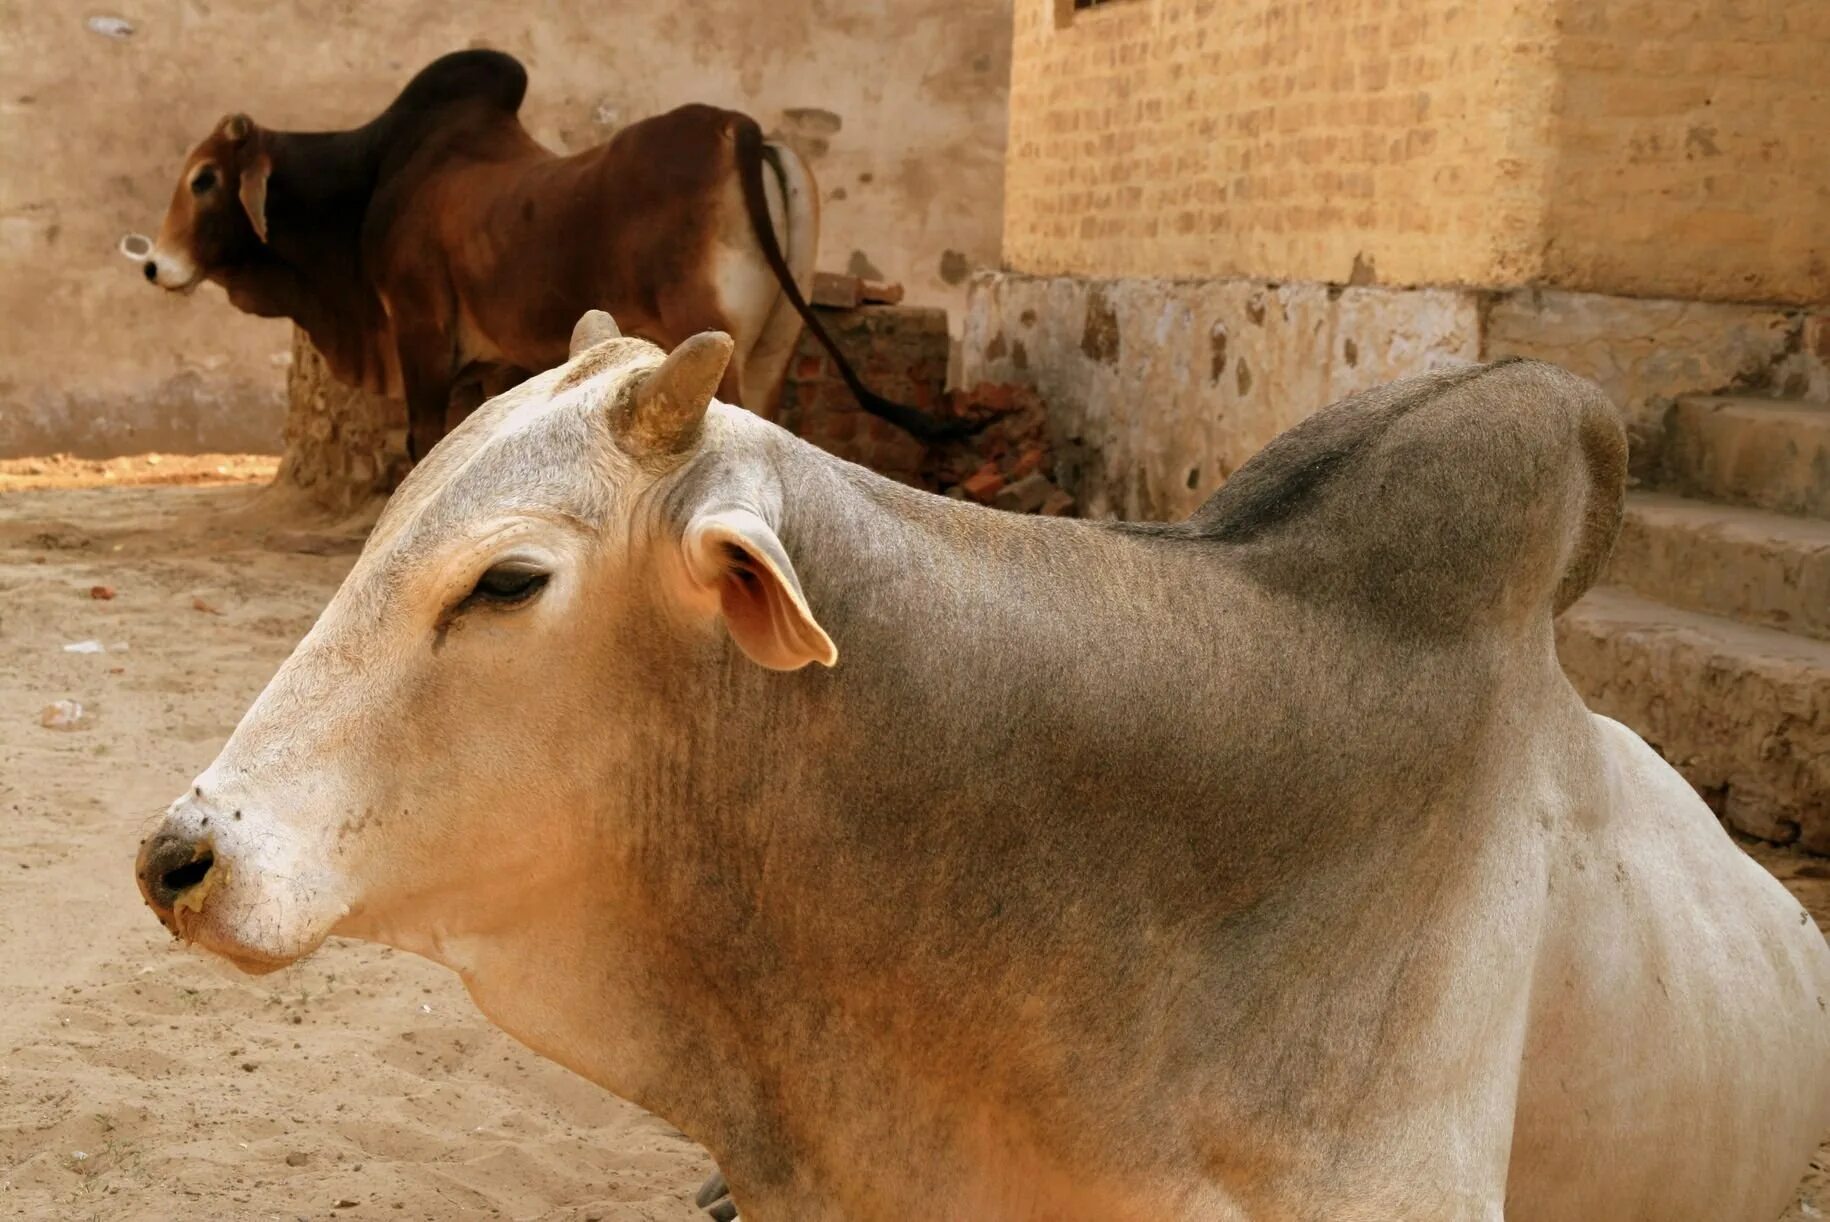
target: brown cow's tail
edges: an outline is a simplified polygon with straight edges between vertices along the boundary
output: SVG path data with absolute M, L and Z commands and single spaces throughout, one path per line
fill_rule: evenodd
M 760 127 L 752 120 L 740 115 L 735 125 L 738 171 L 746 210 L 766 260 L 791 305 L 834 362 L 844 382 L 864 410 L 929 443 L 967 436 L 975 430 L 966 422 L 944 423 L 916 408 L 888 400 L 867 389 L 801 293 L 781 249 L 768 210 L 763 177 L 764 159 L 773 159 L 773 151 L 765 144 Z

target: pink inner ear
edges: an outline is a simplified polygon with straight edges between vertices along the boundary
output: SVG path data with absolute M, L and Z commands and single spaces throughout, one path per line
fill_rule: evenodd
M 722 515 L 707 515 L 689 528 L 687 541 L 690 563 L 699 575 L 696 584 L 701 591 L 716 591 L 723 623 L 732 641 L 753 661 L 770 669 L 793 671 L 814 662 L 829 667 L 837 664 L 838 650 L 802 600 L 792 565 L 766 523 L 750 511 L 734 510 Z
M 735 548 L 729 548 L 731 566 L 720 579 L 719 588 L 721 610 L 731 635 L 750 657 L 761 665 L 779 669 L 791 669 L 803 664 L 808 660 L 804 646 L 798 648 L 797 619 L 785 593 L 770 576 L 755 569 L 751 560 Z

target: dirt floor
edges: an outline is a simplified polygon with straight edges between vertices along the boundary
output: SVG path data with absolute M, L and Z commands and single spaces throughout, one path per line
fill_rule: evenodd
M 541 1060 L 484 1022 L 449 972 L 401 953 L 336 941 L 297 968 L 254 981 L 172 944 L 142 906 L 131 879 L 134 847 L 144 828 L 212 757 L 253 696 L 312 621 L 351 562 L 354 546 L 297 522 L 249 482 L 270 476 L 273 461 L 241 455 L 86 464 L 66 459 L 0 463 L 0 821 L 0 876 L 7 898 L 0 920 L 0 1216 L 65 1219 L 342 1218 L 694 1219 L 690 1196 L 710 1167 L 701 1150 L 663 1123 Z M 1753 850 L 1830 928 L 1830 862 L 1759 846 Z M 1816 1219 L 1830 1204 L 1823 1150 L 1788 1219 Z M 83 705 L 76 729 L 45 728 L 41 711 L 64 699 Z

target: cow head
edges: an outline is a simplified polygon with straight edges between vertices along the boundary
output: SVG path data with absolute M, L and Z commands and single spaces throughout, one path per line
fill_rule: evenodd
M 266 241 L 267 182 L 272 168 L 264 133 L 243 113 L 225 117 L 211 134 L 190 153 L 150 256 L 142 266 L 147 280 L 173 291 L 190 291 L 209 276 L 245 260 Z
M 588 891 L 614 891 L 613 862 L 641 835 L 619 824 L 642 759 L 686 695 L 693 667 L 758 664 L 780 670 L 837 660 L 774 530 L 781 492 L 756 454 L 776 442 L 769 425 L 712 399 L 733 347 L 723 333 L 698 334 L 671 354 L 616 333 L 606 314 L 581 320 L 570 361 L 489 402 L 437 446 L 396 493 L 343 586 L 237 727 L 224 749 L 143 844 L 136 869 L 144 898 L 170 930 L 257 972 L 303 956 L 333 932 L 383 941 L 451 962 L 450 946 L 482 921 L 534 921 L 525 906 L 549 901 L 589 861 Z

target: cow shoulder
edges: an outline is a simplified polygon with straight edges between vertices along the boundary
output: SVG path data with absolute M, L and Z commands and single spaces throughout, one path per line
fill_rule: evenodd
M 1624 498 L 1626 443 L 1619 417 L 1598 386 L 1547 363 L 1509 360 L 1426 375 L 1351 397 L 1287 431 L 1238 472 L 1179 532 L 1237 546 L 1244 565 L 1260 579 L 1373 617 L 1398 630 L 1449 630 L 1494 621 L 1521 623 L 1569 605 L 1599 576 L 1618 530 Z
M 390 107 L 364 128 L 364 135 L 373 150 L 374 177 L 362 224 L 363 264 L 379 283 L 427 273 L 442 283 L 442 253 L 437 238 L 440 190 L 448 181 L 445 171 L 459 162 L 519 155 L 547 156 L 526 134 L 516 116 L 528 82 L 524 67 L 511 56 L 495 51 L 473 50 L 444 55 L 417 74 Z

